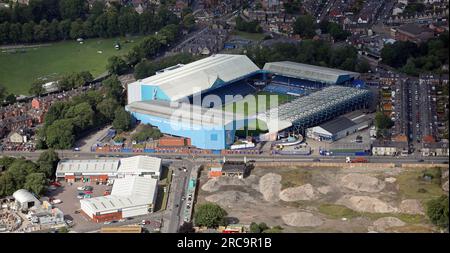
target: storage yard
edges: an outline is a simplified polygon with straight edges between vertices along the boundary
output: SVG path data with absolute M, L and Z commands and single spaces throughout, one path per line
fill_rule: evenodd
M 243 179 L 225 176 L 208 178 L 208 169 L 204 169 L 201 175 L 198 203 L 207 202 L 217 203 L 227 211 L 229 217 L 237 218 L 240 224 L 248 224 L 252 222 L 264 222 L 271 226 L 281 225 L 284 232 L 438 232 L 439 230 L 430 224 L 424 214 L 424 205 L 427 200 L 437 197 L 448 191 L 448 172 L 441 175 L 441 169 L 419 169 L 387 168 L 382 165 L 366 167 L 356 165 L 351 168 L 312 168 L 297 166 L 284 166 L 276 168 L 272 165 L 257 166 L 251 171 L 251 175 Z M 432 181 L 423 177 L 426 172 L 436 176 Z

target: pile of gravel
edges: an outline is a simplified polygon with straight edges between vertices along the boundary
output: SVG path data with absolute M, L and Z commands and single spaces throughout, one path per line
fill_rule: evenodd
M 393 227 L 399 227 L 404 226 L 407 224 L 406 223 L 397 218 L 393 217 L 383 217 L 374 221 L 373 226 L 369 228 L 369 230 L 373 230 L 379 232 L 386 232 L 386 229 Z
M 311 184 L 307 184 L 297 187 L 287 188 L 280 192 L 280 199 L 287 202 L 292 201 L 309 200 L 313 200 L 318 198 L 318 195 L 315 190 Z
M 247 193 L 238 191 L 227 191 L 219 193 L 218 193 L 205 197 L 206 201 L 216 203 L 222 205 L 231 206 L 237 203 L 256 203 L 257 201 Z
M 323 224 L 323 220 L 320 218 L 315 216 L 311 213 L 305 212 L 294 212 L 282 216 L 282 219 L 284 223 L 290 226 L 301 227 L 314 227 L 319 226 Z
M 259 183 L 259 190 L 262 194 L 265 200 L 269 202 L 275 202 L 279 201 L 279 197 L 281 189 L 281 183 L 280 183 L 282 178 L 281 175 L 273 173 L 268 173 L 260 178 Z
M 330 193 L 332 191 L 332 187 L 330 186 L 320 186 L 322 187 L 318 187 L 317 190 L 320 193 L 325 195 L 326 194 Z
M 337 204 L 343 205 L 355 211 L 361 212 L 378 213 L 393 213 L 398 212 L 398 209 L 392 206 L 385 202 L 373 197 L 363 196 L 345 195 L 339 199 L 336 203 Z
M 218 191 L 222 186 L 229 186 L 227 185 L 235 186 L 239 186 L 246 185 L 246 181 L 244 179 L 240 179 L 235 177 L 229 177 L 221 176 L 223 177 L 219 177 L 213 178 L 207 181 L 201 188 L 203 191 L 210 192 Z
M 387 177 L 389 178 L 385 178 L 385 182 L 390 183 L 394 183 L 398 180 L 396 178 L 392 177 Z
M 399 206 L 399 211 L 403 213 L 411 214 L 416 215 L 414 214 L 425 215 L 424 210 L 419 200 L 413 199 L 408 199 L 401 201 L 401 202 Z
M 366 175 L 360 174 L 349 174 L 344 176 L 343 176 L 340 181 L 342 186 L 352 190 L 366 192 L 380 192 L 385 186 L 385 182 L 381 181 L 374 177 Z

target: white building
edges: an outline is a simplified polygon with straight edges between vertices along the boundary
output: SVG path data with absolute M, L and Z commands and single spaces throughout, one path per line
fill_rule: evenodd
M 115 180 L 112 190 L 111 195 L 97 197 L 89 199 L 84 199 L 80 200 L 81 210 L 95 222 L 101 222 L 125 218 L 147 214 L 153 210 L 157 194 L 157 184 L 158 180 L 150 177 L 132 176 L 121 178 Z
M 38 207 L 42 204 L 41 203 L 33 194 L 28 191 L 24 189 L 20 189 L 13 193 L 13 196 L 17 205 L 18 205 L 19 209 L 23 210 L 27 210 L 33 207 Z
M 161 159 L 159 158 L 147 156 L 140 155 L 135 157 L 124 158 L 120 159 L 120 165 L 117 172 L 118 177 L 133 176 L 138 176 L 151 177 L 156 179 L 160 179 L 161 167 Z

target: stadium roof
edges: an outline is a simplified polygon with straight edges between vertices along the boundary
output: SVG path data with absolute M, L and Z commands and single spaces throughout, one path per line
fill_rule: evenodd
M 237 55 L 218 54 L 190 63 L 178 68 L 156 75 L 144 79 L 129 85 L 135 85 L 139 84 L 157 86 L 173 101 L 188 97 L 200 91 L 204 91 L 211 88 L 216 84 L 233 81 L 242 77 L 260 70 L 246 55 Z M 193 91 L 194 88 L 199 89 L 199 91 Z
M 341 86 L 329 86 L 319 91 L 311 93 L 310 95 L 301 97 L 284 104 L 283 104 L 264 113 L 267 115 L 261 115 L 271 119 L 277 119 L 281 121 L 289 121 L 295 126 L 309 127 L 315 125 L 325 120 L 335 117 L 343 112 L 354 104 L 365 102 L 368 102 L 371 96 L 371 92 L 367 90 Z
M 142 101 L 134 102 L 126 106 L 127 111 L 145 114 L 159 117 L 169 119 L 173 122 L 176 123 L 194 124 L 198 126 L 222 126 L 231 123 L 235 120 L 244 120 L 244 115 L 236 113 L 227 112 L 221 109 L 211 108 L 207 108 L 187 103 L 172 102 L 157 100 L 152 100 L 150 101 Z
M 120 159 L 120 165 L 118 171 L 118 173 L 132 173 L 153 172 L 158 173 L 160 172 L 161 164 L 161 158 L 140 155 L 136 156 L 125 158 Z
M 80 200 L 80 202 L 90 206 L 90 208 L 96 212 L 101 212 L 114 211 L 120 209 L 153 204 L 154 197 L 157 186 L 157 179 L 149 178 L 147 177 L 134 176 L 116 179 L 115 179 L 111 194 L 112 195 L 103 196 L 87 199 Z
M 330 68 L 306 64 L 287 61 L 283 61 L 279 62 L 270 62 L 265 64 L 263 69 L 273 73 L 292 77 L 302 79 L 333 84 L 336 84 L 341 76 L 358 77 L 359 73 L 348 71 Z
M 101 160 L 73 160 L 59 161 L 56 171 L 57 175 L 59 173 L 116 173 L 119 165 L 119 159 L 103 159 Z

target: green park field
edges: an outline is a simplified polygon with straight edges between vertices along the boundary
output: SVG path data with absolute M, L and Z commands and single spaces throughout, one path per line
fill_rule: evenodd
M 13 48 L 1 47 L 0 54 L 0 84 L 6 87 L 7 91 L 16 94 L 28 94 L 29 88 L 34 81 L 41 80 L 51 80 L 68 73 L 88 70 L 95 77 L 105 72 L 108 58 L 114 55 L 124 55 L 140 41 L 143 37 L 131 37 L 129 38 L 89 39 L 85 40 L 82 45 L 74 40 L 53 43 L 49 44 L 37 45 L 33 47 L 19 48 Z M 121 49 L 117 51 L 114 47 L 116 41 L 120 43 Z

